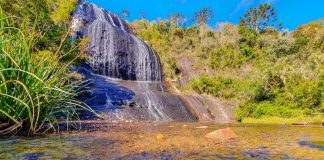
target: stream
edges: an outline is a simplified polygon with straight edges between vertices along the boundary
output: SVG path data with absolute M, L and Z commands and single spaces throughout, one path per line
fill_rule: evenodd
M 167 160 L 172 159 L 285 159 L 289 160 L 298 159 L 323 159 L 324 155 L 324 128 L 317 126 L 291 126 L 269 125 L 229 124 L 202 123 L 158 122 L 134 122 L 130 123 L 122 122 L 99 122 L 86 125 L 87 130 L 77 131 L 63 132 L 59 134 L 50 134 L 29 138 L 16 136 L 7 138 L 0 139 L 0 159 L 66 159 L 80 160 L 93 159 L 163 159 Z M 237 138 L 221 143 L 205 138 L 206 134 L 218 129 L 230 127 L 237 134 Z

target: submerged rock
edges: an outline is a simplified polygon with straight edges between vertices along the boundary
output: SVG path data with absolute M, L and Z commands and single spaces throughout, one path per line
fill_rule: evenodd
M 306 146 L 312 148 L 320 149 L 320 150 L 324 151 L 324 141 L 300 141 L 299 144 L 301 146 Z
M 160 133 L 156 135 L 158 136 L 156 137 L 158 141 L 159 140 L 163 140 L 164 139 L 164 135 Z
M 210 127 L 206 126 L 201 126 L 197 127 L 194 128 L 198 129 L 208 129 Z
M 209 139 L 218 141 L 223 142 L 227 141 L 231 139 L 237 138 L 237 136 L 234 131 L 230 128 L 225 128 L 227 129 L 221 129 L 207 134 L 205 137 Z

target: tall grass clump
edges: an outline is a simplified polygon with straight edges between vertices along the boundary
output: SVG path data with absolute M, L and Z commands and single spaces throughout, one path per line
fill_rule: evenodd
M 16 18 L 7 16 L 0 10 L 0 134 L 16 133 L 20 131 L 30 134 L 34 134 L 54 129 L 57 124 L 63 121 L 68 122 L 72 119 L 77 117 L 76 112 L 80 109 L 87 109 L 85 105 L 75 99 L 78 94 L 78 89 L 81 83 L 73 80 L 70 68 L 71 63 L 64 63 L 60 62 L 60 56 L 48 51 L 34 51 L 32 48 L 35 41 L 33 33 L 25 37 L 23 29 L 14 28 L 9 26 L 14 22 Z M 41 56 L 45 54 L 47 56 Z

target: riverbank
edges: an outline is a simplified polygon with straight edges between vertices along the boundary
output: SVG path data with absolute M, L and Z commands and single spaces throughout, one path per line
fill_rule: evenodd
M 276 124 L 295 125 L 300 125 L 323 124 L 324 122 L 324 116 L 318 115 L 319 116 L 309 117 L 302 117 L 304 116 L 291 118 L 271 117 L 253 118 L 244 118 L 242 121 L 242 123 L 247 124 Z

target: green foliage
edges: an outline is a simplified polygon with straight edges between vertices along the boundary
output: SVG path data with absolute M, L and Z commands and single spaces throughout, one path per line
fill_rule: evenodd
M 254 49 L 257 45 L 257 40 L 258 36 L 256 31 L 248 27 L 240 25 L 239 28 L 239 32 L 240 36 L 239 40 L 240 48 L 241 53 L 246 57 L 253 57 L 254 55 Z
M 3 10 L 3 12 L 0 7 L 0 134 L 4 134 L 21 131 L 28 131 L 29 134 L 34 134 L 44 130 L 55 129 L 54 126 L 61 121 L 66 121 L 67 125 L 70 120 L 77 118 L 77 111 L 81 109 L 89 110 L 85 105 L 75 99 L 80 92 L 78 90 L 81 86 L 81 82 L 76 80 L 74 76 L 76 73 L 71 72 L 69 66 L 77 59 L 81 56 L 87 41 L 83 40 L 71 41 L 68 37 L 70 36 L 68 23 L 72 11 L 75 7 L 77 1 L 71 0 L 66 1 L 56 0 L 2 0 L 0 4 Z
M 79 0 L 55 0 L 55 7 L 56 9 L 52 12 L 51 17 L 51 18 L 56 24 L 60 24 L 68 22 L 68 19 L 69 21 L 71 17 L 70 14 L 71 14 L 74 9 L 75 11 L 78 1 Z
M 68 38 L 70 31 L 69 23 L 70 19 L 71 13 L 75 8 L 78 0 L 1 0 L 0 5 L 6 15 L 11 16 L 18 17 L 12 24 L 13 27 L 19 28 L 23 30 L 25 36 L 28 37 L 34 36 L 34 40 L 32 42 L 31 49 L 36 52 L 44 50 L 50 51 L 54 53 L 65 54 L 71 49 L 71 42 Z
M 227 47 L 225 48 L 221 48 L 217 50 L 211 52 L 210 61 L 210 67 L 213 69 L 230 67 L 231 68 L 238 68 L 245 60 L 243 55 L 239 52 L 235 51 L 235 49 Z
M 288 117 L 281 118 L 283 117 L 270 116 L 266 116 L 259 118 L 246 118 L 242 120 L 242 123 L 253 124 L 279 124 L 290 125 L 297 124 L 302 122 L 308 124 L 320 124 L 324 121 L 324 117 L 320 115 L 316 115 L 318 116 L 311 116 L 313 117 L 306 116 L 302 116 L 287 118 Z
M 205 93 L 210 94 L 214 96 L 223 98 L 228 99 L 237 98 L 240 96 L 238 92 L 239 88 L 238 86 L 240 81 L 239 80 L 226 77 L 219 76 L 215 76 L 209 77 L 204 75 L 199 78 L 200 79 L 192 80 L 190 83 L 191 87 L 196 91 L 201 94 L 201 93 Z
M 162 65 L 167 79 L 181 80 L 183 90 L 191 93 L 195 92 L 199 94 L 209 94 L 224 100 L 236 101 L 240 103 L 240 107 L 237 112 L 239 119 L 244 121 L 245 118 L 264 118 L 269 116 L 282 117 L 291 117 L 298 116 L 302 117 L 324 112 L 323 96 L 324 50 L 324 25 L 319 22 L 315 22 L 299 27 L 291 33 L 277 31 L 276 29 L 271 27 L 259 26 L 261 30 L 258 31 L 245 24 L 241 24 L 236 26 L 232 24 L 223 24 L 219 26 L 219 29 L 215 30 L 205 25 L 198 26 L 194 25 L 188 28 L 178 27 L 170 21 L 150 22 L 144 20 L 132 22 L 135 33 L 149 44 L 156 49 L 161 58 Z M 196 77 L 193 80 L 189 81 L 192 77 Z
M 244 117 L 261 118 L 265 115 L 267 116 L 276 117 L 284 117 L 289 118 L 303 115 L 303 110 L 297 109 L 292 109 L 286 106 L 280 105 L 281 104 L 273 105 L 275 104 L 269 101 L 263 101 L 263 102 L 255 104 L 256 103 L 250 103 L 245 105 L 245 107 L 238 112 L 238 118 L 240 119 L 244 119 Z
M 243 104 L 238 112 L 238 119 L 244 119 L 244 117 L 260 118 L 264 116 L 284 117 L 288 117 L 301 116 L 308 115 L 314 113 L 319 113 L 324 111 L 321 105 L 322 101 L 321 94 L 323 94 L 322 84 L 317 80 L 311 80 L 295 75 L 291 76 L 285 81 L 279 76 L 273 75 L 269 75 L 266 79 L 262 85 L 257 86 L 257 87 L 249 100 L 244 104 Z
M 59 60 L 59 56 L 49 51 L 41 51 L 36 57 L 32 52 L 30 42 L 34 40 L 30 37 L 27 38 L 19 29 L 11 28 L 7 25 L 10 20 L 6 20 L 6 18 L 0 10 L 0 63 L 0 120 L 1 124 L 0 133 L 6 133 L 16 131 L 20 129 L 27 130 L 33 134 L 38 132 L 43 129 L 45 124 L 51 129 L 55 124 L 59 122 L 60 117 L 65 117 L 69 119 L 76 115 L 76 111 L 81 108 L 85 108 L 83 104 L 74 99 L 78 93 L 79 82 L 71 81 L 71 77 L 68 64 L 62 64 Z
M 274 50 L 274 54 L 278 57 L 282 56 L 286 56 L 290 54 L 298 52 L 300 46 L 296 45 L 294 48 L 293 45 L 291 41 L 288 40 L 290 39 L 278 39 L 278 41 L 275 41 L 273 45 Z
M 167 61 L 167 65 L 168 63 L 170 70 L 171 68 L 171 73 L 168 75 L 172 75 L 170 76 L 174 77 L 180 74 L 181 72 L 179 65 L 177 63 L 175 58 L 171 58 Z

